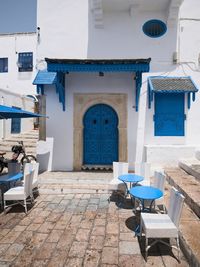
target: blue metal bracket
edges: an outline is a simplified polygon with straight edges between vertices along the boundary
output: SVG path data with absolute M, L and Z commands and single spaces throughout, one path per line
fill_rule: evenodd
M 135 102 L 135 106 L 136 112 L 138 111 L 139 101 L 140 93 L 142 82 L 142 72 L 138 72 L 140 71 L 136 72 L 135 78 L 136 84 L 136 91 Z
M 189 110 L 191 106 L 191 93 L 189 93 L 187 94 L 187 98 L 188 102 L 187 100 L 188 108 Z
M 61 72 L 58 72 L 57 75 L 57 80 L 55 85 L 56 89 L 56 93 L 58 94 L 59 98 L 59 102 L 63 104 L 62 105 L 63 111 L 65 111 L 65 74 Z
M 41 94 L 44 95 L 44 85 L 42 84 L 37 84 L 37 94 Z

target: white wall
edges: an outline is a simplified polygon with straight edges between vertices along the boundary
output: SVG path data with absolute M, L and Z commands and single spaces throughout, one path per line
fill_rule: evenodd
M 36 68 L 35 70 L 36 62 L 36 44 L 37 46 L 36 40 L 37 38 L 36 33 L 24 33 L 20 34 L 6 34 L 0 35 L 0 58 L 8 57 L 8 72 L 4 73 L 0 73 L 0 88 L 16 93 L 21 94 L 36 94 L 35 86 L 31 84 L 36 74 Z M 18 68 L 17 64 L 18 58 L 18 52 L 33 52 L 33 72 L 18 72 Z
M 187 100 L 185 111 L 187 118 L 185 122 L 185 137 L 155 137 L 153 120 L 154 106 L 149 110 L 147 106 L 147 77 L 155 75 L 168 76 L 191 76 L 200 89 L 200 65 L 199 61 L 200 33 L 200 0 L 184 0 L 180 10 L 180 21 L 173 26 L 169 27 L 165 35 L 159 38 L 148 38 L 142 31 L 143 24 L 150 19 L 160 19 L 166 22 L 167 10 L 163 11 L 159 9 L 152 11 L 155 6 L 148 12 L 141 8 L 135 13 L 105 10 L 103 17 L 103 29 L 95 29 L 93 15 L 90 9 L 89 1 L 85 0 L 44 0 L 38 2 L 38 26 L 40 27 L 41 37 L 38 47 L 38 60 L 42 60 L 46 57 L 52 58 L 111 59 L 129 58 L 134 59 L 151 57 L 150 70 L 149 74 L 143 74 L 143 81 L 138 114 L 132 109 L 134 98 L 133 82 L 129 74 L 105 74 L 104 78 L 94 74 L 71 74 L 66 76 L 66 111 L 63 112 L 54 88 L 46 89 L 47 99 L 47 114 L 51 117 L 47 122 L 47 132 L 50 137 L 54 137 L 54 150 L 53 169 L 62 169 L 71 170 L 73 162 L 73 93 L 116 92 L 127 93 L 129 97 L 128 109 L 129 127 L 128 132 L 129 162 L 138 161 L 145 159 L 144 151 L 144 145 L 160 146 L 164 145 L 195 146 L 199 145 L 200 127 L 199 113 L 200 91 L 196 95 L 196 101 L 191 105 L 191 109 L 187 110 Z M 177 50 L 179 58 L 178 64 L 173 64 L 172 60 L 173 54 Z
M 66 75 L 66 111 L 62 112 L 62 106 L 59 102 L 58 97 L 53 86 L 44 87 L 47 100 L 47 116 L 50 116 L 47 120 L 47 137 L 49 138 L 54 137 L 53 166 L 53 170 L 72 170 L 73 166 L 73 101 L 74 101 L 73 97 L 75 93 L 94 93 L 94 91 L 98 93 L 124 93 L 128 95 L 128 147 L 132 147 L 128 151 L 128 156 L 129 162 L 135 162 L 135 157 L 137 118 L 138 114 L 133 107 L 135 104 L 135 89 L 133 75 L 128 73 L 114 74 L 105 73 L 104 77 L 99 77 L 98 73 L 87 74 L 86 73 L 72 74 Z
M 0 105 L 13 106 L 18 107 L 22 109 L 24 109 L 28 111 L 34 112 L 34 104 L 33 99 L 25 97 L 23 97 L 19 94 L 10 92 L 6 90 L 0 89 Z M 9 137 L 11 134 L 11 119 L 3 120 L 0 119 L 0 139 Z M 33 118 L 22 118 L 21 121 L 21 132 L 24 132 L 29 131 L 33 129 Z

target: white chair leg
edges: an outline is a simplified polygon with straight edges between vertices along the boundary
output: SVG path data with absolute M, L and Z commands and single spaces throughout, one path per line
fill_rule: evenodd
M 24 201 L 25 212 L 27 215 L 27 203 L 25 198 Z
M 145 259 L 147 262 L 148 248 L 148 239 L 145 234 Z
M 177 237 L 176 240 L 178 251 L 178 259 L 180 263 L 180 250 L 179 237 Z

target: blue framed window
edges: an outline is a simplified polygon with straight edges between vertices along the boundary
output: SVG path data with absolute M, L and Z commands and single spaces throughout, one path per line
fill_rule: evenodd
M 154 20 L 150 20 L 144 23 L 143 27 L 143 31 L 147 36 L 152 38 L 156 38 L 160 37 L 166 33 L 167 29 L 167 28 L 166 24 L 162 21 L 161 20 L 153 19 Z
M 11 121 L 11 132 L 12 134 L 16 134 L 21 132 L 21 118 L 12 118 Z M 12 107 L 17 109 L 21 109 L 21 108 L 13 106 Z
M 29 72 L 33 70 L 33 53 L 31 52 L 26 52 L 24 53 L 19 53 L 18 56 L 18 71 L 21 72 Z
M 8 72 L 8 58 L 0 58 L 0 73 L 3 73 Z
M 184 97 L 185 97 L 184 93 L 155 93 L 155 105 L 154 126 L 154 132 L 155 136 L 184 136 L 184 123 L 185 119 L 184 108 Z

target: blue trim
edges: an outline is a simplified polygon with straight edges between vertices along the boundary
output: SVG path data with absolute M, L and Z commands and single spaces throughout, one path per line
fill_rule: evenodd
M 138 72 L 136 71 L 145 72 L 149 72 L 149 63 L 127 64 L 102 64 L 104 65 L 96 64 L 77 64 L 57 63 L 47 63 L 47 67 L 48 71 L 53 72 L 62 72 L 66 73 L 69 72 Z
M 153 20 L 150 20 L 144 23 L 143 27 L 142 28 L 143 31 L 145 35 L 147 35 L 149 37 L 154 38 L 158 38 L 162 36 L 166 33 L 167 29 L 167 27 L 165 23 L 163 21 L 155 19 L 151 19 Z M 158 35 L 158 29 L 155 28 L 156 24 L 159 28 L 160 27 L 161 32 Z
M 42 84 L 37 84 L 37 94 L 41 94 L 44 95 L 44 85 Z
M 187 99 L 188 109 L 190 109 L 191 105 L 191 93 L 188 93 L 187 95 Z
M 136 72 L 135 78 L 136 82 L 136 93 L 135 102 L 135 106 L 136 112 L 138 111 L 139 101 L 140 93 L 142 82 L 142 73 L 140 72 Z
M 34 85 L 45 84 L 45 85 L 50 84 L 55 84 L 57 79 L 57 73 L 55 72 L 42 71 L 38 71 L 38 72 L 33 82 Z
M 55 85 L 56 89 L 56 93 L 58 94 L 59 98 L 59 102 L 63 104 L 62 105 L 63 111 L 65 111 L 65 74 L 61 72 L 58 72 L 57 75 L 57 81 Z

